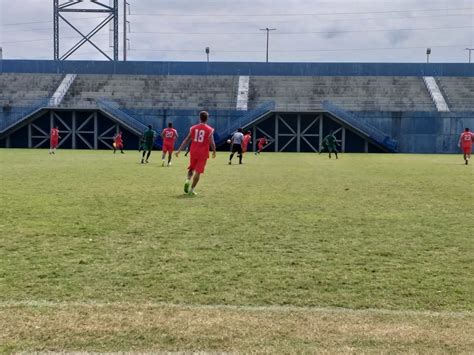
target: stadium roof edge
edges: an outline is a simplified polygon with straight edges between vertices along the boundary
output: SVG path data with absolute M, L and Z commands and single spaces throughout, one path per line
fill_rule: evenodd
M 0 73 L 52 73 L 98 74 L 151 75 L 243 75 L 266 76 L 465 76 L 474 76 L 474 64 L 454 63 L 317 63 L 291 63 L 235 62 L 158 62 L 134 61 L 120 62 L 98 61 L 64 61 L 42 60 L 5 60 L 0 60 Z

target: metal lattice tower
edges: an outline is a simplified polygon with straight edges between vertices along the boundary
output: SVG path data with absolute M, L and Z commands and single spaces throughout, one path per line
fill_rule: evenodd
M 118 0 L 111 0 L 107 5 L 108 0 L 88 0 L 97 6 L 94 8 L 86 8 L 82 7 L 83 0 L 53 0 L 54 8 L 54 60 L 65 60 L 86 43 L 90 44 L 107 58 L 112 61 L 118 61 L 119 57 L 119 9 Z M 107 17 L 98 24 L 88 33 L 84 34 L 69 20 L 64 17 L 65 13 L 88 13 L 107 14 Z M 60 20 L 63 21 L 78 33 L 82 38 L 73 46 L 60 56 Z M 111 22 L 113 23 L 113 59 L 108 54 L 92 41 L 93 36 L 97 34 L 102 29 Z

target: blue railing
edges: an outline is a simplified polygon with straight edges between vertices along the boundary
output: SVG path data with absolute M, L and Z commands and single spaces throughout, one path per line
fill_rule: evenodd
M 143 133 L 147 128 L 147 126 L 130 115 L 122 110 L 120 108 L 119 104 L 113 101 L 108 100 L 104 99 L 98 99 L 97 102 L 99 108 L 120 120 L 126 125 L 127 125 L 138 133 Z
M 6 108 L 4 106 L 0 112 L 0 133 L 3 132 L 16 125 L 36 112 L 40 110 L 48 105 L 49 98 L 44 98 L 32 102 L 29 106 L 13 106 Z
M 217 145 L 224 143 L 228 137 L 240 127 L 245 127 L 275 108 L 275 103 L 270 101 L 263 104 L 257 108 L 246 112 L 237 118 L 232 118 L 229 123 L 224 129 L 220 129 L 217 119 L 216 122 L 216 128 L 214 137 Z M 98 99 L 97 103 L 100 109 L 123 122 L 123 124 L 128 126 L 138 132 L 142 132 L 148 128 L 143 121 L 150 121 L 150 119 L 144 119 L 140 120 L 132 116 L 132 111 L 129 113 L 120 107 L 118 103 L 105 99 Z M 179 117 L 174 117 L 173 122 L 175 128 L 182 132 L 187 132 L 197 116 L 198 116 L 199 110 L 181 110 Z M 237 111 L 225 111 L 229 119 Z M 158 138 L 154 145 L 161 146 L 161 137 Z M 154 115 L 150 113 L 146 116 L 157 115 L 155 121 L 160 121 L 156 111 Z M 159 129 L 162 128 L 156 126 L 154 122 L 153 126 Z M 180 140 L 184 138 L 185 135 L 181 135 Z M 169 113 L 177 113 L 173 111 Z
M 4 60 L 0 64 L 0 72 L 27 73 L 55 73 L 96 74 L 161 75 L 268 75 L 273 76 L 277 75 L 288 76 L 420 76 L 458 76 L 469 77 L 474 76 L 474 66 L 467 63 L 276 63 L 254 62 L 184 62 L 114 61 L 80 61 L 70 60 L 64 61 L 42 60 Z
M 350 113 L 335 105 L 329 101 L 323 101 L 322 105 L 323 109 L 337 117 L 339 119 L 356 128 L 366 134 L 370 138 L 387 149 L 392 152 L 396 152 L 398 148 L 398 142 L 377 128 L 370 125 L 360 120 Z
M 220 132 L 218 132 L 218 137 L 216 140 L 216 144 L 218 145 L 224 142 L 227 138 L 229 136 L 239 128 L 247 126 L 267 113 L 275 109 L 275 102 L 269 101 L 264 103 L 255 109 L 248 111 L 243 115 L 237 119 L 232 121 L 232 122 L 227 129 Z

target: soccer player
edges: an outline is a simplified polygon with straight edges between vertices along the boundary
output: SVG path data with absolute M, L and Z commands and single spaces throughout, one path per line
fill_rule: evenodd
M 337 160 L 338 158 L 338 152 L 336 146 L 338 143 L 336 138 L 332 130 L 331 130 L 328 135 L 324 138 L 322 144 L 322 148 L 320 152 L 326 148 L 329 154 L 329 158 L 331 159 L 331 153 L 335 152 L 334 153 Z
M 144 136 L 142 133 L 142 137 L 141 135 L 139 142 L 139 147 L 138 152 L 140 153 L 143 149 L 144 140 Z
M 59 135 L 59 129 L 57 125 L 56 127 L 55 127 L 51 129 L 50 138 L 50 149 L 49 154 L 55 154 L 56 149 L 58 145 L 59 141 L 61 138 Z
M 260 154 L 264 147 L 268 143 L 266 137 L 262 137 L 257 140 L 258 145 L 258 149 L 256 153 L 255 151 L 255 155 Z
M 242 152 L 243 154 L 247 152 L 249 142 L 250 144 L 251 142 L 251 132 L 249 131 L 247 131 L 243 138 L 242 145 Z
M 210 146 L 213 152 L 212 157 L 215 158 L 216 154 L 216 147 L 213 135 L 214 129 L 207 124 L 209 114 L 205 111 L 201 111 L 199 115 L 200 119 L 200 123 L 191 127 L 189 133 L 184 140 L 176 153 L 176 157 L 178 157 L 180 152 L 186 147 L 188 143 L 191 143 L 190 150 L 190 163 L 186 180 L 184 186 L 184 192 L 192 196 L 196 196 L 195 188 L 200 179 L 200 175 L 204 173 L 205 168 L 209 155 L 209 148 Z
M 190 146 L 192 145 L 189 144 L 186 149 L 185 157 L 187 157 L 190 151 Z
M 143 142 L 142 146 L 143 148 L 143 152 L 142 156 L 141 163 L 147 163 L 152 151 L 155 139 L 157 134 L 156 133 L 153 129 L 152 125 L 148 125 L 148 130 L 144 132 L 143 137 Z M 145 158 L 145 154 L 146 156 L 146 161 Z
M 168 154 L 168 161 L 167 165 L 170 166 L 171 164 L 172 154 L 174 150 L 174 148 L 175 142 L 178 137 L 178 133 L 177 132 L 173 127 L 172 123 L 170 121 L 168 124 L 168 128 L 164 129 L 161 135 L 162 139 L 163 139 L 162 158 L 162 166 L 165 166 L 165 159 L 167 152 Z
M 461 133 L 458 143 L 458 147 L 462 148 L 463 153 L 463 157 L 465 161 L 465 165 L 468 165 L 470 158 L 474 137 L 474 133 L 470 131 L 470 129 L 469 128 L 465 128 L 464 132 Z
M 239 160 L 239 164 L 242 164 L 242 144 L 244 136 L 242 132 L 243 132 L 243 128 L 239 128 L 233 135 L 231 139 L 231 153 L 230 155 L 228 164 L 231 165 L 232 163 L 232 159 L 235 153 L 238 153 Z
M 115 154 L 117 149 L 120 149 L 121 153 L 124 154 L 123 149 L 123 143 L 122 132 L 120 131 L 114 136 L 113 153 Z

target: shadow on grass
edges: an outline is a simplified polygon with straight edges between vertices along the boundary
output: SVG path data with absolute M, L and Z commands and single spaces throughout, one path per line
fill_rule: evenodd
M 179 199 L 195 199 L 199 197 L 198 195 L 194 196 L 191 196 L 185 193 L 178 195 L 174 198 Z

